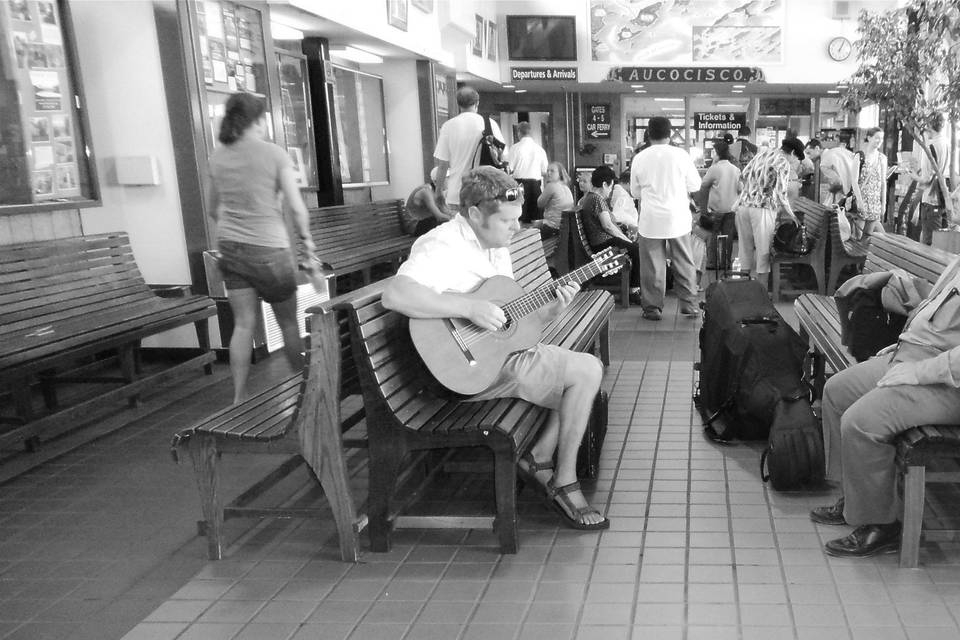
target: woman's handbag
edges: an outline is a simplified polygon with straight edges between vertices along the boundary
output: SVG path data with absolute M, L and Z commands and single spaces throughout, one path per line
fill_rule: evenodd
M 780 223 L 775 231 L 772 243 L 773 252 L 783 255 L 801 256 L 809 254 L 812 249 L 812 244 L 807 235 L 805 225 L 800 224 L 793 220 L 787 220 Z

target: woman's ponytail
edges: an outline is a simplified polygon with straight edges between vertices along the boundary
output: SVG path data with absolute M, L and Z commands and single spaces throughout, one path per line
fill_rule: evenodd
M 225 106 L 225 111 L 218 134 L 218 139 L 222 144 L 230 145 L 237 141 L 249 127 L 253 125 L 265 112 L 265 106 L 261 99 L 249 93 L 241 92 L 232 95 L 228 100 Z

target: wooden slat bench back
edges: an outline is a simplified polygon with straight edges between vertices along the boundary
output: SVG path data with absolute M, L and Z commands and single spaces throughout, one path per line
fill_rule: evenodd
M 224 505 L 220 487 L 219 459 L 222 453 L 267 454 L 288 454 L 309 466 L 320 483 L 331 506 L 338 531 L 341 559 L 356 562 L 359 558 L 359 532 L 365 527 L 366 517 L 357 513 L 349 486 L 344 449 L 343 433 L 365 420 L 362 402 L 352 402 L 344 412 L 345 401 L 360 394 L 346 315 L 334 312 L 335 299 L 308 311 L 309 340 L 305 370 L 283 379 L 241 403 L 227 407 L 178 432 L 172 439 L 171 451 L 177 460 L 181 451 L 190 454 L 200 494 L 203 517 L 201 529 L 207 538 L 209 558 L 220 559 L 223 553 L 223 521 L 232 517 L 255 516 L 317 516 L 316 509 L 250 508 L 245 506 L 296 467 L 287 463 L 281 465 L 282 473 L 274 472 L 228 505 Z M 382 288 L 382 282 L 367 287 Z
M 136 398 L 140 390 L 193 366 L 205 366 L 208 371 L 214 355 L 210 352 L 206 320 L 216 313 L 215 303 L 205 295 L 185 295 L 177 297 L 160 296 L 145 281 L 136 263 L 127 233 L 117 232 L 6 246 L 0 254 L 0 383 L 9 386 L 18 410 L 18 421 L 26 426 L 0 433 L 0 447 L 20 440 L 29 442 L 60 433 L 100 403 L 116 397 Z M 30 388 L 34 374 L 43 373 L 41 384 L 48 410 L 58 410 L 54 389 L 59 369 L 73 365 L 81 358 L 117 349 L 120 355 L 123 387 L 35 420 Z M 134 352 L 143 338 L 191 323 L 195 324 L 201 355 L 169 369 L 162 374 L 141 377 L 136 369 Z
M 309 210 L 311 234 L 316 245 L 316 253 L 321 260 L 330 264 L 338 275 L 361 272 L 364 284 L 370 283 L 370 269 L 377 264 L 391 264 L 395 267 L 408 253 L 414 239 L 403 232 L 400 220 L 400 213 L 404 204 L 400 199 L 368 203 L 315 208 Z
M 778 302 L 782 293 L 791 293 L 795 292 L 783 289 L 780 265 L 787 264 L 807 264 L 814 271 L 818 293 L 824 293 L 826 284 L 826 262 L 828 253 L 827 222 L 829 215 L 829 211 L 825 206 L 802 197 L 791 201 L 792 207 L 805 226 L 808 238 L 812 245 L 812 250 L 808 254 L 801 256 L 771 253 L 773 299 Z

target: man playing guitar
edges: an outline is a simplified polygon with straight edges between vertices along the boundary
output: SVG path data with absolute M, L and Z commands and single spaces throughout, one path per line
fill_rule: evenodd
M 520 229 L 523 191 L 511 177 L 493 167 L 479 167 L 463 175 L 460 193 L 461 212 L 415 241 L 410 254 L 382 295 L 383 306 L 413 318 L 465 318 L 482 330 L 498 331 L 508 322 L 502 308 L 492 302 L 463 295 L 477 288 L 486 279 L 498 275 L 513 276 L 509 247 L 512 236 Z M 520 476 L 534 483 L 547 496 L 549 503 L 561 516 L 567 526 L 577 529 L 606 529 L 610 521 L 587 503 L 576 477 L 576 457 L 603 374 L 602 365 L 595 356 L 540 343 L 530 349 L 511 354 L 493 384 L 469 399 L 480 400 L 515 396 L 553 410 L 538 440 L 518 464 Z M 569 282 L 556 288 L 557 300 L 543 309 L 553 317 L 569 304 L 579 287 Z

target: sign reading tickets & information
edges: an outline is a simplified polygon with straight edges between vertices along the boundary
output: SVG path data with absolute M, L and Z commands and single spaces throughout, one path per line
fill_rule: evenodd
M 585 127 L 584 135 L 592 139 L 610 139 L 611 130 L 610 115 L 610 104 L 587 104 L 584 109 Z
M 746 124 L 746 112 L 695 112 L 694 117 L 695 129 L 701 131 L 719 131 L 738 130 L 743 128 Z

